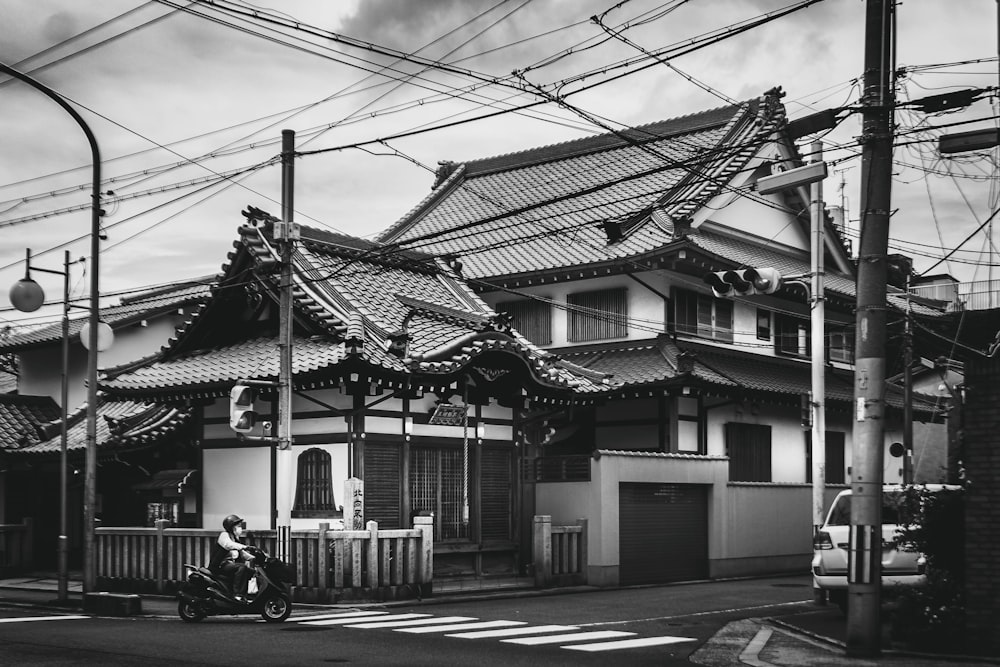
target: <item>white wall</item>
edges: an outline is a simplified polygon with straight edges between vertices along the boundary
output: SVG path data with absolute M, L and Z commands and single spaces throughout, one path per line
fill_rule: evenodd
M 207 449 L 203 451 L 203 516 L 202 527 L 222 530 L 222 520 L 233 512 L 245 519 L 249 530 L 271 529 L 271 500 L 270 449 L 265 447 L 253 448 Z
M 186 316 L 171 313 L 147 321 L 147 326 L 132 325 L 116 329 L 113 343 L 109 349 L 98 354 L 98 368 L 104 368 L 116 366 L 145 357 L 159 350 L 174 335 L 176 326 L 182 323 Z M 61 403 L 61 341 L 54 341 L 50 346 L 18 353 L 21 373 L 18 387 L 20 394 L 48 396 Z M 68 410 L 72 410 L 87 400 L 86 382 L 88 353 L 77 336 L 70 339 L 69 380 L 68 384 L 69 396 Z

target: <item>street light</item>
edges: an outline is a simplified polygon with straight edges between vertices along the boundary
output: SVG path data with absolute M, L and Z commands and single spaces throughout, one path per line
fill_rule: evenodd
M 27 248 L 25 277 L 17 282 L 10 290 L 10 301 L 15 308 L 22 312 L 35 312 L 44 302 L 44 292 L 39 284 L 31 278 L 31 270 L 63 276 L 62 352 L 61 357 L 61 421 L 60 458 L 60 518 L 57 551 L 58 585 L 58 601 L 65 602 L 68 598 L 67 476 L 67 437 L 69 340 L 69 278 L 70 252 L 64 251 L 63 271 L 32 267 L 31 262 L 31 250 Z
M 97 371 L 99 312 L 99 264 L 101 207 L 100 202 L 101 164 L 99 149 L 94 135 L 87 124 L 79 114 L 61 95 L 29 76 L 0 63 L 0 71 L 20 80 L 41 91 L 66 111 L 80 127 L 86 136 L 92 152 L 92 174 L 90 302 L 87 378 L 87 415 L 84 500 L 84 523 L 83 527 L 84 543 L 83 587 L 84 593 L 96 591 L 96 555 L 95 532 L 97 392 Z

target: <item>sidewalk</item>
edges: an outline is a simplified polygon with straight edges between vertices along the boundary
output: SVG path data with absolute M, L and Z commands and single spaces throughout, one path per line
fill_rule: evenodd
M 835 607 L 819 607 L 803 613 L 772 618 L 752 618 L 729 623 L 689 657 L 690 663 L 712 667 L 729 667 L 735 665 L 748 665 L 752 667 L 875 667 L 881 666 L 930 667 L 945 665 L 989 665 L 1000 667 L 1000 660 L 959 656 L 933 655 L 887 650 L 877 659 L 849 658 L 845 651 L 846 621 Z M 0 604 L 53 609 L 80 609 L 82 605 L 82 583 L 78 580 L 69 580 L 67 602 L 58 602 L 58 580 L 40 575 L 0 579 Z M 529 590 L 519 587 L 491 591 L 480 590 L 478 595 L 462 590 L 436 592 L 433 598 L 421 601 L 413 600 L 384 603 L 357 602 L 335 605 L 312 605 L 296 604 L 297 609 L 378 607 L 429 604 L 473 599 L 573 593 L 591 589 L 585 586 L 569 589 Z M 177 601 L 173 596 L 141 595 L 141 617 L 177 619 Z

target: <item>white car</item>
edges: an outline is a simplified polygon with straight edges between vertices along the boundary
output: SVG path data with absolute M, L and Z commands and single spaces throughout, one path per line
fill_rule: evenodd
M 833 501 L 825 522 L 815 536 L 813 542 L 814 552 L 811 567 L 815 589 L 846 612 L 848 580 L 848 562 L 852 492 L 848 489 L 839 493 Z M 898 586 L 918 586 L 924 583 L 926 563 L 922 555 L 914 551 L 896 548 L 895 542 L 899 528 L 899 500 L 903 486 L 884 486 L 883 491 L 882 514 L 882 544 L 881 567 L 883 587 Z M 955 489 L 959 487 L 935 484 L 921 486 L 929 490 Z

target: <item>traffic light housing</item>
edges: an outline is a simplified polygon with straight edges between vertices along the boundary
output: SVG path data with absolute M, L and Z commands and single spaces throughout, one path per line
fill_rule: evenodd
M 782 279 L 780 273 L 774 268 L 767 267 L 765 268 L 753 268 L 712 272 L 704 275 L 704 281 L 712 287 L 713 294 L 718 297 L 746 296 L 756 294 L 772 294 L 780 288 Z
M 253 404 L 255 396 L 255 391 L 253 387 L 247 385 L 237 384 L 232 389 L 230 393 L 230 426 L 236 433 L 247 433 L 252 430 L 256 422 L 256 415 Z

